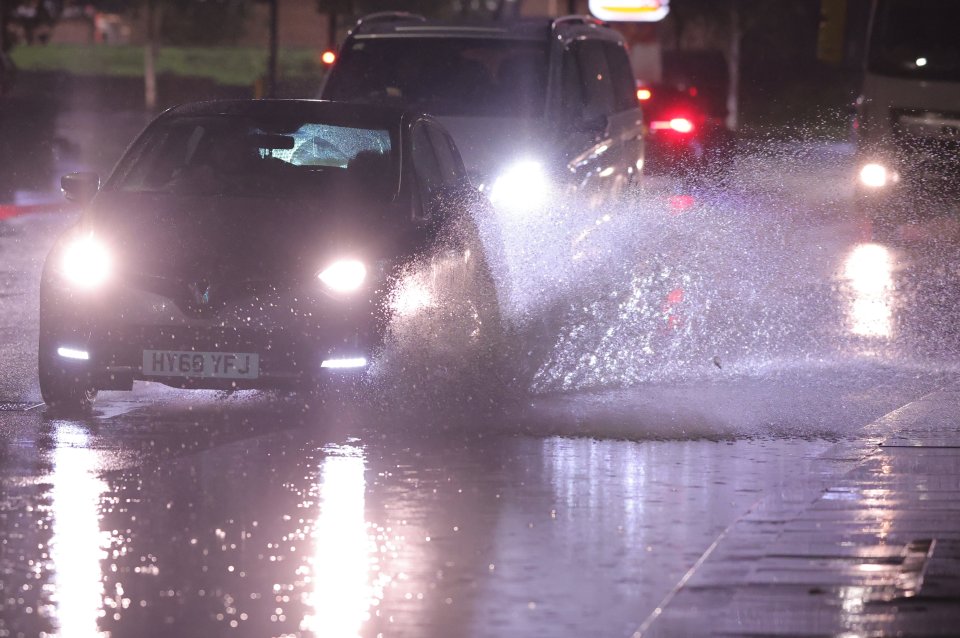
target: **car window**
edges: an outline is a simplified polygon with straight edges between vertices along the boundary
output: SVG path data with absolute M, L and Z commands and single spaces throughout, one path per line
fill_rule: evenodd
M 397 176 L 390 133 L 386 130 L 348 127 L 316 122 L 301 122 L 292 127 L 285 123 L 278 133 L 266 124 L 235 116 L 177 117 L 151 130 L 119 169 L 110 186 L 119 190 L 137 192 L 166 192 L 184 194 L 252 196 L 293 196 L 320 191 L 339 192 L 352 188 L 369 196 L 388 198 L 395 190 Z
M 581 111 L 580 116 L 584 119 L 590 119 L 600 116 L 608 115 L 616 111 L 615 104 L 614 89 L 610 71 L 602 43 L 597 41 L 585 40 L 575 42 L 569 46 L 577 69 L 580 89 Z
M 548 51 L 546 43 L 540 41 L 473 38 L 356 38 L 348 42 L 331 74 L 323 93 L 325 99 L 358 102 L 398 104 L 436 115 L 470 115 L 535 116 L 541 114 L 545 105 Z
M 563 51 L 562 64 L 560 106 L 562 117 L 566 122 L 571 123 L 581 119 L 583 110 L 583 92 L 580 74 L 580 70 L 575 51 L 572 46 Z
M 635 89 L 635 82 L 627 53 L 623 46 L 612 42 L 604 42 L 602 45 L 604 49 L 612 85 L 615 111 L 620 112 L 638 107 Z

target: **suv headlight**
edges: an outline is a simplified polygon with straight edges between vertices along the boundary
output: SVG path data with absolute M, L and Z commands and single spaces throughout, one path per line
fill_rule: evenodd
M 60 270 L 66 280 L 82 288 L 92 289 L 100 286 L 108 280 L 112 272 L 112 257 L 106 246 L 92 235 L 88 234 L 77 238 L 68 243 L 62 252 Z
M 319 273 L 318 277 L 323 284 L 332 291 L 338 293 L 345 293 L 352 292 L 360 288 L 366 279 L 367 269 L 363 262 L 353 259 L 341 259 L 334 262 Z
M 546 203 L 550 190 L 550 183 L 546 173 L 541 164 L 535 161 L 523 161 L 511 166 L 497 177 L 490 190 L 490 201 L 494 206 L 512 213 L 527 213 L 540 208 Z
M 898 181 L 898 176 L 896 172 L 892 171 L 882 164 L 874 162 L 863 165 L 859 173 L 859 180 L 865 186 L 876 189 L 886 187 L 889 183 Z

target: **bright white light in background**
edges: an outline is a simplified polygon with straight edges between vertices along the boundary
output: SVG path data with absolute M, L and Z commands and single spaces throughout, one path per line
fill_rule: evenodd
M 86 351 L 64 347 L 59 347 L 57 350 L 58 355 L 64 358 L 79 360 L 89 360 L 89 353 Z
M 614 22 L 656 22 L 664 19 L 669 14 L 669 0 L 589 0 L 588 7 L 591 14 L 600 20 Z
M 320 509 L 315 523 L 313 536 L 314 550 L 311 571 L 314 588 L 309 600 L 314 612 L 304 618 L 300 628 L 317 636 L 340 638 L 359 636 L 364 622 L 370 618 L 370 608 L 374 600 L 383 596 L 372 584 L 369 576 L 376 560 L 376 542 L 369 536 L 365 516 L 365 464 L 361 449 L 351 446 L 339 446 L 332 451 L 334 455 L 325 457 L 320 470 L 319 501 Z
M 549 180 L 541 164 L 535 161 L 522 161 L 512 166 L 502 173 L 494 182 L 490 191 L 490 201 L 498 208 L 516 214 L 529 213 L 543 206 L 547 200 L 550 189 Z
M 337 369 L 356 368 L 365 367 L 367 364 L 367 359 L 362 357 L 357 357 L 353 358 L 328 359 L 321 363 L 321 368 Z
M 351 292 L 356 290 L 363 284 L 367 272 L 366 267 L 361 261 L 350 259 L 342 259 L 334 262 L 317 276 L 326 286 L 335 292 Z
M 109 252 L 104 245 L 90 234 L 76 239 L 67 245 L 63 253 L 61 266 L 63 274 L 69 281 L 83 288 L 94 288 L 100 286 L 109 278 L 112 267 L 112 260 Z
M 874 337 L 891 337 L 893 320 L 892 321 L 893 263 L 889 250 L 883 246 L 875 244 L 861 244 L 854 248 L 845 262 L 844 275 L 849 282 L 853 292 L 849 315 L 851 330 L 855 335 Z
M 928 62 L 927 58 L 923 57 L 920 57 L 916 59 L 915 63 L 917 67 L 922 67 L 926 66 Z
M 887 185 L 890 176 L 887 170 L 883 165 L 876 163 L 868 163 L 861 168 L 860 177 L 861 182 L 865 185 L 872 188 L 881 188 Z
M 51 492 L 52 534 L 50 552 L 54 575 L 54 591 L 52 595 L 60 638 L 104 636 L 97 626 L 105 603 L 100 560 L 106 558 L 110 535 L 100 530 L 100 499 L 107 486 L 97 475 L 97 452 L 87 447 L 88 435 L 77 426 L 64 425 L 58 427 L 55 435 L 56 446 L 52 454 Z
M 685 118 L 672 118 L 669 123 L 672 130 L 682 133 L 690 133 L 693 129 L 693 125 L 691 121 Z

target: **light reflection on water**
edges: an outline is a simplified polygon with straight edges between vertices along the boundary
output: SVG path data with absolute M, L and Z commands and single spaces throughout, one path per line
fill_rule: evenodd
M 88 435 L 77 425 L 60 425 L 55 432 L 56 447 L 52 453 L 51 498 L 52 519 L 51 559 L 54 572 L 53 613 L 60 638 L 102 636 L 110 635 L 99 630 L 98 621 L 104 614 L 104 589 L 101 562 L 105 557 L 110 537 L 100 529 L 100 498 L 108 486 L 97 474 L 97 451 L 87 447 Z
M 850 329 L 855 335 L 890 339 L 893 335 L 893 260 L 889 250 L 885 247 L 877 244 L 859 244 L 850 253 L 846 259 L 844 267 L 844 276 L 849 282 L 853 294 L 848 313 Z
M 365 462 L 362 450 L 351 446 L 338 446 L 322 463 L 319 476 L 319 496 L 320 508 L 313 531 L 314 552 L 311 561 L 312 593 L 307 601 L 313 612 L 304 617 L 301 629 L 319 636 L 335 638 L 359 636 L 363 625 L 371 616 L 370 607 L 383 598 L 383 589 L 371 583 L 371 573 L 376 570 L 378 559 L 375 539 L 370 536 L 365 516 Z

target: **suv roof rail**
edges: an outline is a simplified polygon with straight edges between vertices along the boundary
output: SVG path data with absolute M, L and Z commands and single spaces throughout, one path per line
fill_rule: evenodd
M 410 12 L 400 11 L 383 11 L 369 14 L 358 19 L 352 31 L 359 31 L 363 26 L 367 26 L 377 23 L 400 22 L 409 21 L 422 22 L 426 22 L 427 18 L 422 15 Z
M 554 19 L 551 25 L 554 30 L 559 26 L 570 25 L 599 26 L 605 26 L 606 23 L 594 17 L 586 15 L 569 15 Z

